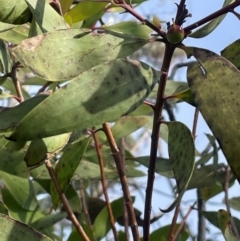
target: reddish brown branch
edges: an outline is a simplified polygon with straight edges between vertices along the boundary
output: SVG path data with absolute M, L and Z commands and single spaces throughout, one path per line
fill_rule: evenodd
M 226 6 L 215 12 L 200 20 L 184 28 L 185 33 L 188 34 L 194 29 L 214 19 L 220 16 L 229 12 L 232 12 L 233 9 L 240 5 L 240 1 L 234 1 L 234 2 Z
M 155 171 L 156 161 L 158 146 L 160 126 L 161 121 L 161 117 L 165 99 L 164 100 L 164 95 L 167 78 L 168 73 L 171 61 L 175 48 L 175 46 L 170 44 L 166 44 L 166 48 L 165 50 L 163 62 L 161 70 L 162 72 L 160 79 L 156 102 L 154 111 L 154 115 L 152 133 L 152 137 L 150 155 L 147 184 L 146 193 L 145 205 L 144 214 L 143 239 L 145 241 L 149 241 L 150 226 L 151 208 L 153 188 L 155 176 Z
M 100 143 L 99 145 L 98 134 L 95 132 L 93 132 L 93 136 L 95 144 L 95 147 L 96 149 L 99 162 L 101 177 L 102 186 L 103 188 L 103 192 L 105 199 L 108 212 L 110 224 L 113 232 L 114 238 L 115 241 L 119 241 L 117 231 L 115 226 L 115 222 L 111 206 L 108 195 L 107 188 L 106 180 L 104 170 L 104 165 L 101 148 Z
M 55 186 L 59 196 L 63 204 L 64 208 L 68 214 L 68 215 L 76 229 L 81 236 L 84 240 L 85 241 L 90 241 L 90 240 L 86 234 L 82 227 L 75 216 L 69 204 L 67 199 L 66 199 L 65 195 L 61 189 L 54 170 L 49 160 L 48 159 L 45 163 L 46 167 L 48 170 L 50 176 Z
M 138 229 L 138 227 L 134 210 L 131 195 L 128 186 L 127 178 L 124 170 L 123 163 L 121 157 L 121 155 L 114 138 L 111 131 L 110 127 L 108 123 L 104 123 L 106 124 L 103 124 L 103 129 L 110 145 L 113 157 L 114 158 L 118 173 L 123 191 L 124 198 L 128 213 L 129 221 L 129 223 L 131 227 L 133 238 L 134 241 L 140 241 Z

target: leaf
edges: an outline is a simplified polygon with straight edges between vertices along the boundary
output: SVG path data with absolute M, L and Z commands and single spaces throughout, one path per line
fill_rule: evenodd
M 234 197 L 230 199 L 229 200 L 230 207 L 236 210 L 240 211 L 240 197 Z
M 191 92 L 189 88 L 185 90 L 182 91 L 178 89 L 170 96 L 169 97 L 169 98 L 172 104 L 173 103 L 179 103 L 183 101 L 184 101 L 191 105 L 195 107 L 196 105 L 193 97 Z M 177 100 L 172 100 L 172 98 L 177 98 Z
M 238 90 L 240 74 L 239 70 L 237 68 L 224 58 L 208 50 L 197 48 L 188 48 L 189 53 L 193 55 L 198 60 L 200 64 L 193 64 L 188 67 L 187 76 L 188 82 L 196 103 L 209 127 L 212 131 L 220 146 L 233 172 L 240 183 L 240 163 L 238 159 L 240 155 L 240 151 L 239 147 L 240 143 L 240 133 L 237 131 L 240 127 L 239 118 L 240 120 L 239 109 L 239 94 Z
M 23 223 L 16 221 L 12 219 L 8 216 L 1 214 L 0 213 L 1 233 L 1 240 L 22 240 L 41 241 L 51 241 L 51 239 Z
M 109 216 L 108 214 L 107 207 L 105 206 L 98 215 L 95 220 L 93 224 L 94 234 L 96 238 L 100 240 L 101 239 L 108 233 L 111 228 L 109 220 Z M 123 215 L 123 208 L 124 202 L 123 198 L 119 198 L 119 199 L 113 201 L 111 204 L 113 215 L 115 219 L 115 220 L 119 217 Z M 134 203 L 134 199 L 133 197 L 133 201 Z
M 55 173 L 60 186 L 62 191 L 65 192 L 83 156 L 85 152 L 88 145 L 90 139 L 86 137 L 86 139 L 71 146 L 64 152 L 60 159 L 55 168 Z M 59 203 L 59 195 L 53 182 L 51 182 L 51 194 L 53 206 L 54 209 L 56 209 Z
M 53 31 L 57 30 L 68 29 L 69 27 L 62 17 L 45 1 L 31 0 L 26 0 L 27 4 L 35 19 L 42 31 L 43 32 Z
M 10 29 L 6 31 L 0 32 L 0 39 L 1 39 L 8 42 L 15 44 L 19 44 L 24 40 L 28 38 L 29 28 L 29 26 L 25 24 L 24 25 L 20 25 L 16 27 Z
M 32 71 L 38 76 L 44 79 L 54 81 L 60 81 L 72 79 L 87 70 L 106 61 L 114 60 L 117 58 L 124 58 L 136 51 L 149 41 L 135 38 L 122 35 L 114 36 L 107 34 L 98 34 L 92 33 L 86 30 L 78 29 L 67 30 L 57 31 L 48 33 L 31 38 L 24 41 L 18 46 L 13 49 L 13 53 L 21 63 Z
M 58 153 L 67 143 L 70 137 L 70 133 L 67 133 L 63 134 L 46 138 L 37 140 L 33 140 L 29 146 L 25 156 L 24 159 L 28 167 L 35 167 L 41 165 L 45 160 L 49 160 L 50 159 Z
M 240 69 L 240 56 L 239 52 L 240 48 L 240 39 L 237 40 L 226 47 L 226 48 L 221 51 L 221 55 L 228 60 L 233 64 L 239 69 Z
M 1 5 L 0 12 L 0 22 L 3 22 L 13 24 L 22 24 L 27 22 L 30 20 L 31 14 L 29 10 L 25 1 L 26 0 L 14 0 L 8 1 L 4 0 L 0 0 L 0 7 Z
M 226 14 L 222 15 L 209 22 L 205 25 L 201 27 L 197 30 L 189 35 L 187 36 L 190 37 L 197 38 L 201 38 L 206 36 L 212 32 L 222 21 L 225 18 Z M 225 0 L 223 7 L 228 5 L 234 1 L 232 0 Z
M 37 205 L 37 199 L 36 201 L 35 195 L 32 184 L 27 178 L 23 178 L 6 173 L 7 172 L 0 171 L 0 175 L 5 185 L 8 189 L 16 201 L 24 208 L 32 211 L 36 209 Z
M 8 31 L 6 30 L 10 30 L 17 26 L 17 25 L 5 23 L 0 21 L 0 33 L 3 32 Z
M 107 4 L 108 3 L 102 2 L 82 1 L 69 10 L 64 17 L 71 19 L 71 24 L 85 20 L 93 16 L 99 12 L 103 9 L 104 9 Z
M 0 38 L 0 72 L 4 73 L 2 74 L 7 74 L 11 72 L 13 63 L 12 62 L 6 43 L 2 40 Z
M 66 212 L 59 212 L 57 213 L 53 213 L 41 218 L 36 221 L 32 223 L 31 222 L 31 226 L 39 231 L 41 231 L 49 227 L 49 226 L 53 226 L 55 224 L 68 216 Z
M 0 100 L 3 100 L 8 98 L 12 98 L 14 96 L 6 92 L 1 89 L 0 90 Z
M 0 110 L 0 120 L 1 118 L 0 127 L 0 133 L 8 132 L 13 130 L 16 126 L 19 121 L 25 116 L 37 105 L 47 97 L 47 95 L 39 95 L 25 101 L 18 105 L 14 107 L 7 107 Z
M 168 142 L 168 150 L 169 154 L 170 162 L 176 181 L 179 195 L 176 199 L 170 206 L 170 207 L 165 210 L 160 210 L 166 212 L 170 212 L 177 204 L 181 199 L 185 191 L 192 176 L 194 170 L 195 156 L 195 150 L 194 141 L 192 135 L 190 131 L 183 123 L 179 122 L 164 122 L 167 126 L 169 131 Z
M 115 139 L 119 139 L 120 138 L 128 135 L 132 133 L 143 126 L 148 122 L 148 117 L 144 116 L 124 116 L 116 121 L 111 130 L 113 135 Z
M 166 241 L 168 237 L 171 227 L 171 225 L 166 225 L 168 226 L 164 226 L 154 231 L 150 234 L 150 240 L 153 241 Z M 186 241 L 188 239 L 189 235 L 185 228 L 184 228 L 177 238 L 177 240 L 182 241 Z M 176 224 L 175 229 L 176 230 L 178 229 L 181 224 Z M 140 239 L 143 241 L 143 238 Z
M 149 39 L 149 36 L 152 31 L 148 26 L 141 24 L 140 24 L 135 21 L 127 21 L 119 23 L 113 25 L 105 26 L 102 27 L 107 30 L 109 31 L 107 32 L 114 34 L 114 32 L 120 33 L 121 34 L 125 34 L 134 37 L 144 39 Z
M 61 10 L 63 15 L 69 10 L 72 4 L 73 0 L 59 0 L 61 6 Z
M 68 239 L 66 240 L 69 241 L 86 241 L 81 237 L 83 236 L 80 236 L 78 231 L 75 230 L 77 229 L 73 229 L 73 230 L 70 235 Z M 88 236 L 90 240 L 94 240 L 94 237 L 93 232 L 91 228 L 92 227 L 90 227 L 84 223 L 81 224 L 81 225 L 87 236 L 87 238 Z
M 13 152 L 6 148 L 4 148 L 0 150 L 1 161 L 0 162 L 0 170 L 16 176 L 27 178 L 28 176 L 28 170 L 23 160 L 24 158 L 24 153 L 21 151 L 15 152 L 15 151 Z
M 121 59 L 101 64 L 83 73 L 73 80 L 66 86 L 58 90 L 42 102 L 33 110 L 19 123 L 9 139 L 14 140 L 28 140 L 46 137 L 59 134 L 91 127 L 101 124 L 107 121 L 113 121 L 124 115 L 132 112 L 144 101 L 154 86 L 158 79 L 157 73 L 146 64 L 136 61 L 135 62 Z M 56 126 L 56 119 L 58 123 Z

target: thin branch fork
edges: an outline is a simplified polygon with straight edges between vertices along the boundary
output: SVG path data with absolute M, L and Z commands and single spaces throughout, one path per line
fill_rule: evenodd
M 138 230 L 138 226 L 133 206 L 132 201 L 131 195 L 128 187 L 127 178 L 123 167 L 123 163 L 121 158 L 121 154 L 118 148 L 109 125 L 108 123 L 104 123 L 103 126 L 103 131 L 104 131 L 110 145 L 113 157 L 114 158 L 118 173 L 123 191 L 124 198 L 128 213 L 129 221 L 129 223 L 131 227 L 133 238 L 134 241 L 140 241 L 139 233 Z
M 51 178 L 55 186 L 59 196 L 68 215 L 76 229 L 83 239 L 85 241 L 90 241 L 90 240 L 86 234 L 82 227 L 78 221 L 71 208 L 65 195 L 61 189 L 60 185 L 58 181 L 54 170 L 49 160 L 46 160 L 45 164 Z
M 111 206 L 108 195 L 107 188 L 106 180 L 104 170 L 104 163 L 101 150 L 97 132 L 93 132 L 93 136 L 95 144 L 95 147 L 96 149 L 99 162 L 101 176 L 101 180 L 103 189 L 103 193 L 105 198 L 106 203 L 109 217 L 110 224 L 113 232 L 114 238 L 115 241 L 118 241 L 118 234 L 115 226 L 115 222 Z

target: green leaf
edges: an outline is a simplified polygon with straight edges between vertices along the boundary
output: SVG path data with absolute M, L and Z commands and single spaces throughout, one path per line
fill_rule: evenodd
M 108 26 L 104 26 L 104 29 L 108 30 L 110 34 L 112 32 L 114 35 L 114 32 L 122 34 L 124 34 L 138 38 L 145 39 L 149 39 L 150 32 L 154 31 L 147 26 L 142 24 L 140 24 L 135 21 L 125 21 L 127 22 L 116 23 L 118 24 Z
M 55 173 L 62 191 L 65 192 L 81 160 L 85 152 L 89 142 L 90 138 L 87 138 L 82 141 L 78 142 L 75 144 L 71 146 L 66 150 L 65 151 L 61 157 L 55 168 Z M 53 182 L 51 182 L 51 194 L 53 206 L 54 209 L 56 209 L 59 203 L 59 195 Z
M 25 1 L 26 0 L 14 0 L 8 1 L 4 0 L 0 0 L 0 7 L 1 5 L 0 12 L 0 22 L 3 22 L 13 24 L 22 24 L 27 22 L 30 20 L 31 14 L 29 10 Z
M 59 134 L 91 127 L 109 121 L 113 121 L 135 110 L 146 98 L 154 86 L 158 79 L 158 73 L 147 65 L 136 61 L 129 61 L 120 59 L 99 65 L 83 73 L 78 77 L 73 80 L 66 86 L 58 90 L 42 102 L 27 115 L 18 125 L 10 137 L 11 140 L 30 140 Z M 56 119 L 58 123 L 56 126 Z
M 188 66 L 187 75 L 188 82 L 196 103 L 209 127 L 212 131 L 220 146 L 233 172 L 236 176 L 240 183 L 240 163 L 238 159 L 240 155 L 240 151 L 239 147 L 240 143 L 240 132 L 238 132 L 240 115 L 239 110 L 239 94 L 238 90 L 240 74 L 239 70 L 237 68 L 224 58 L 208 50 L 197 48 L 189 48 L 185 51 L 192 55 L 199 61 L 199 64 L 195 64 Z
M 67 19 L 70 19 L 71 23 L 70 24 L 82 21 L 87 19 L 93 16 L 99 12 L 103 9 L 104 9 L 107 4 L 106 2 L 98 2 L 86 1 L 82 1 L 74 6 L 74 7 L 70 9 L 64 17 Z
M 1 233 L 1 240 L 22 240 L 41 241 L 52 241 L 51 239 L 23 223 L 16 221 L 12 219 L 8 216 L 1 214 L 0 213 Z
M 24 25 L 20 25 L 16 27 L 10 29 L 6 31 L 0 32 L 0 39 L 1 39 L 8 42 L 15 44 L 19 44 L 24 40 L 28 38 L 29 28 L 29 26 L 25 24 Z
M 62 17 L 45 1 L 31 0 L 26 0 L 27 4 L 35 19 L 42 31 L 43 32 L 53 31 L 57 30 L 68 29 L 69 27 Z
M 37 105 L 47 97 L 47 95 L 39 95 L 29 99 L 14 107 L 7 107 L 0 110 L 0 120 L 1 118 L 0 127 L 0 133 L 8 132 L 13 130 L 16 126 L 19 121 L 25 116 Z
M 78 231 L 75 230 L 77 229 L 73 229 L 73 230 L 70 235 L 68 239 L 66 240 L 69 241 L 86 241 L 81 237 L 83 236 L 80 236 Z M 82 225 L 84 231 L 91 241 L 95 239 L 94 238 L 93 232 L 91 228 L 92 227 L 90 227 L 84 223 L 80 224 Z
M 226 47 L 226 48 L 221 51 L 221 55 L 228 60 L 233 64 L 239 69 L 240 69 L 240 56 L 239 52 L 240 48 L 240 39 L 237 40 Z
M 109 220 L 109 216 L 108 214 L 107 207 L 105 206 L 98 215 L 95 220 L 93 224 L 94 234 L 96 238 L 100 240 L 102 238 L 108 233 L 111 228 Z M 113 201 L 111 204 L 113 215 L 115 219 L 115 220 L 123 215 L 123 208 L 124 202 L 123 198 L 119 198 L 119 199 Z M 134 199 L 133 197 L 133 201 L 134 203 Z
M 180 201 L 189 183 L 192 176 L 194 170 L 195 158 L 195 150 L 194 141 L 191 132 L 183 123 L 179 122 L 164 122 L 168 127 L 169 132 L 168 143 L 168 150 L 169 154 L 170 162 L 176 181 L 179 195 L 173 203 L 171 204 L 169 208 L 165 210 L 160 211 L 168 212 L 172 210 Z
M 98 12 L 98 13 L 91 17 L 83 21 L 81 27 L 82 29 L 86 28 L 90 29 L 89 28 L 91 29 L 94 25 L 95 27 L 95 25 L 99 19 L 103 18 L 102 17 L 105 13 L 105 9 L 102 9 L 102 10 Z M 72 26 L 73 28 L 73 25 Z
M 3 32 L 10 30 L 17 26 L 17 25 L 5 23 L 0 21 L 0 33 Z
M 44 217 L 43 217 L 32 223 L 31 222 L 31 226 L 39 231 L 41 231 L 49 227 L 49 226 L 53 226 L 55 224 L 68 216 L 66 212 L 60 212 L 56 213 L 50 214 Z
M 37 140 L 33 140 L 29 146 L 25 156 L 24 159 L 28 167 L 35 167 L 40 165 L 44 163 L 45 160 L 49 160 L 50 159 L 58 153 L 67 143 L 70 137 L 70 133 L 66 133 L 64 134 L 63 134 L 46 138 Z
M 154 231 L 150 234 L 150 240 L 153 241 L 167 241 L 168 236 L 170 231 L 171 225 L 167 225 L 167 226 L 162 227 Z M 186 241 L 188 239 L 189 235 L 189 233 L 185 230 L 187 229 L 183 229 L 183 230 L 179 235 L 177 239 L 177 240 L 182 241 Z M 178 228 L 181 224 L 176 224 L 175 229 L 176 231 Z M 140 239 L 143 240 L 143 238 Z
M 1 161 L 0 162 L 0 170 L 8 173 L 14 175 L 21 177 L 27 178 L 28 176 L 28 170 L 23 160 L 24 158 L 24 153 L 21 151 L 16 152 L 16 151 L 13 152 L 6 148 L 4 148 L 0 150 Z
M 12 175 L 2 171 L 0 171 L 0 175 L 5 185 L 8 189 L 16 201 L 24 208 L 28 210 L 35 210 L 37 206 L 37 202 L 33 188 L 32 184 L 29 180 L 28 178 L 24 178 Z
M 236 210 L 240 211 L 240 197 L 234 197 L 230 199 L 229 200 L 230 207 Z
M 61 10 L 63 15 L 69 10 L 73 2 L 73 0 L 59 0 L 61 6 Z
M 6 43 L 2 40 L 0 38 L 0 72 L 4 73 L 2 74 L 7 74 L 11 72 L 13 63 L 12 62 Z
M 14 96 L 6 92 L 1 89 L 0 90 L 0 100 L 3 100 L 8 98 L 12 98 Z
M 132 133 L 143 126 L 148 122 L 148 117 L 144 116 L 125 116 L 117 120 L 111 130 L 112 130 L 112 133 L 115 139 L 119 139 L 120 138 L 128 135 Z
M 190 37 L 197 38 L 201 38 L 206 36 L 212 32 L 222 21 L 225 18 L 226 14 L 222 15 L 209 22 L 205 25 L 189 35 L 187 36 Z M 232 0 L 225 0 L 223 7 L 227 6 L 228 5 L 234 1 Z
M 182 86 L 179 86 L 176 90 L 172 95 L 167 98 L 170 99 L 171 104 L 172 103 L 179 103 L 183 101 L 184 101 L 191 105 L 195 107 L 196 105 L 193 97 L 191 92 L 189 88 L 185 89 L 185 86 L 182 88 Z M 178 100 L 174 100 L 175 97 Z M 183 89 L 184 87 L 184 90 L 181 89 Z
M 78 29 L 72 29 L 66 30 L 52 32 L 41 35 L 25 40 L 18 46 L 13 49 L 13 53 L 21 63 L 32 71 L 38 76 L 44 79 L 54 81 L 60 81 L 72 79 L 84 71 L 89 69 L 106 61 L 114 60 L 117 58 L 124 58 L 136 51 L 148 42 L 148 40 L 139 39 L 132 37 L 122 35 L 114 36 L 107 34 L 96 34 L 86 30 Z

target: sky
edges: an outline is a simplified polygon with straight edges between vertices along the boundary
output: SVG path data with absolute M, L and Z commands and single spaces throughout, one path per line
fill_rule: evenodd
M 219 54 L 221 50 L 222 50 L 231 43 L 240 38 L 240 33 L 239 29 L 240 25 L 239 20 L 232 14 L 228 14 L 220 25 L 211 34 L 204 38 L 200 39 L 187 38 L 183 43 L 188 46 L 194 46 L 209 49 Z M 159 19 L 169 21 L 175 16 L 176 6 L 172 0 L 150 0 L 137 7 L 136 11 L 146 17 L 155 14 Z M 187 7 L 192 15 L 192 17 L 188 18 L 183 27 L 187 26 L 219 9 L 223 4 L 224 0 L 213 0 L 191 1 L 186 1 Z M 152 205 L 153 213 L 159 213 L 159 208 L 166 208 L 173 199 L 166 195 L 159 194 L 159 191 L 170 194 L 171 195 L 169 184 L 164 177 L 156 176 L 154 188 L 158 191 L 154 191 Z M 177 120 L 183 122 L 191 129 L 195 109 L 187 104 L 183 103 L 178 104 L 178 110 L 176 113 Z M 211 133 L 203 118 L 200 115 L 197 128 L 197 135 L 195 143 L 198 150 L 202 150 L 206 147 L 207 139 L 204 133 Z M 224 195 L 222 193 L 208 201 L 206 207 L 207 211 L 218 211 L 218 209 L 226 209 L 225 205 L 222 202 Z M 196 198 L 196 190 L 188 191 L 184 194 L 182 209 L 185 214 L 189 207 Z M 138 192 L 132 193 L 137 195 L 137 197 L 134 205 L 143 211 L 144 207 L 142 196 L 145 194 L 146 178 L 142 178 L 137 182 L 142 184 L 143 187 L 141 196 Z M 152 226 L 152 231 L 161 225 L 165 225 L 170 223 L 174 213 L 173 211 L 163 216 L 157 224 Z M 189 217 L 187 222 L 191 223 L 191 227 L 190 227 L 194 234 L 197 234 L 197 212 L 193 210 Z M 182 81 L 186 81 L 186 68 L 182 68 L 176 75 L 175 80 Z M 229 197 L 239 196 L 239 186 L 236 182 L 235 185 L 229 189 Z M 211 230 L 207 237 L 212 238 L 217 232 L 218 234 L 220 230 L 211 225 L 207 227 Z M 150 146 L 145 144 L 145 146 L 137 153 L 140 155 L 149 155 L 149 150 Z M 219 158 L 220 162 L 226 163 L 224 156 L 220 153 Z M 223 235 L 217 235 L 215 238 L 220 241 L 224 240 Z M 163 145 L 163 153 L 167 156 L 167 145 Z M 239 212 L 232 210 L 232 215 L 238 217 L 239 217 Z M 177 3 L 180 1 L 174 1 Z M 121 18 L 126 18 L 125 16 Z

